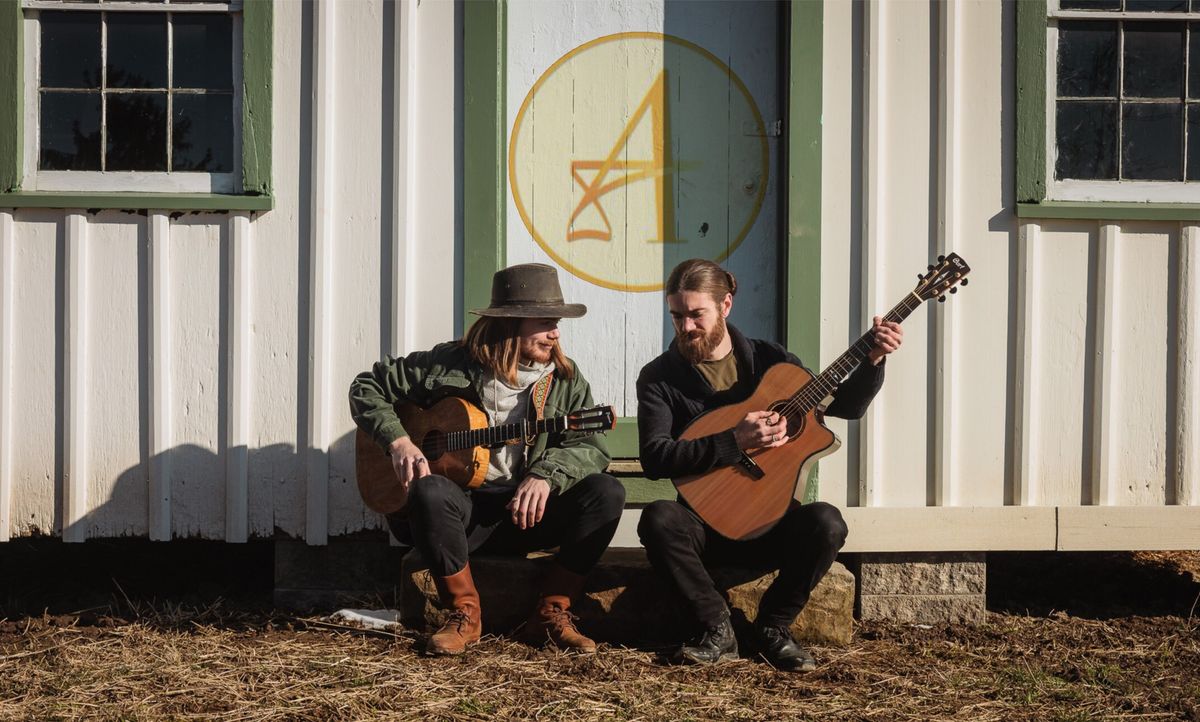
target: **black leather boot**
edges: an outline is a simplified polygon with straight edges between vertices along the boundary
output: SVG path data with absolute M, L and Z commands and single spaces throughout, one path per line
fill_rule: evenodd
M 729 614 L 725 613 L 720 621 L 713 626 L 708 627 L 698 639 L 683 644 L 676 653 L 675 658 L 678 663 L 713 663 L 721 661 L 737 659 L 738 655 L 737 641 L 731 624 Z
M 772 665 L 778 669 L 786 671 L 808 672 L 816 669 L 816 662 L 810 653 L 793 639 L 787 627 L 766 625 L 757 627 L 763 647 L 762 656 Z

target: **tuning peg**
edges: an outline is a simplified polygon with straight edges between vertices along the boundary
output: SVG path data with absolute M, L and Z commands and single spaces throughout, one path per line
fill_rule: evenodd
M 947 296 L 943 295 L 939 297 L 938 298 L 938 302 L 944 302 L 946 301 L 946 297 Z
M 923 275 L 921 274 L 917 274 L 917 277 L 919 281 L 923 281 L 925 280 Z
M 961 285 L 964 286 L 968 285 L 969 279 L 964 278 L 961 282 Z
M 939 255 L 938 257 L 938 261 L 939 263 L 944 262 L 946 257 L 943 255 Z
M 952 294 L 954 294 L 957 292 L 958 288 L 959 287 L 953 287 L 948 291 Z
M 931 271 L 936 267 L 932 264 L 930 264 L 929 266 L 928 264 L 927 270 Z

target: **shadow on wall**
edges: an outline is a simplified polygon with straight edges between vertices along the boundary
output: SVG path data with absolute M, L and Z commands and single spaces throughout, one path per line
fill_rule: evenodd
M 122 471 L 112 483 L 104 500 L 90 505 L 88 512 L 72 524 L 64 516 L 66 490 L 60 468 L 56 474 L 55 504 L 55 529 L 61 529 L 64 541 L 149 535 L 151 539 L 206 539 L 239 542 L 255 538 L 305 538 L 309 485 L 306 480 L 307 456 L 290 444 L 274 444 L 257 448 L 212 449 L 194 444 L 180 444 Z M 328 451 L 329 472 L 324 502 L 330 537 L 368 530 L 387 529 L 382 516 L 364 507 L 354 477 L 354 433 L 348 432 L 337 438 Z M 238 480 L 240 466 L 245 469 L 245 483 Z

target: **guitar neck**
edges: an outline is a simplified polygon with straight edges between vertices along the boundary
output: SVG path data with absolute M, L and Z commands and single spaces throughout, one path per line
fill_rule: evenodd
M 567 427 L 567 417 L 564 416 L 534 421 L 524 421 L 481 428 L 447 433 L 446 437 L 448 449 L 452 451 L 481 446 L 493 446 L 539 434 L 564 431 Z
M 839 383 L 865 359 L 874 346 L 872 335 L 868 330 L 837 359 L 793 396 L 792 400 L 806 413 L 812 410 L 836 388 Z M 884 321 L 901 322 L 923 303 L 923 299 L 911 292 L 884 316 Z

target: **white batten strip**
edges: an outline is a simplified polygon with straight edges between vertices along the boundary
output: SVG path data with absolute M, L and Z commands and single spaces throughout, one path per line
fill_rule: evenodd
M 958 3 L 949 2 L 935 5 L 939 13 L 939 38 L 941 77 L 939 85 L 939 126 L 938 227 L 937 248 L 940 255 L 948 254 L 958 242 L 959 139 L 958 126 L 961 115 L 960 70 L 960 12 Z M 957 448 L 954 395 L 956 384 L 955 348 L 957 303 L 941 303 L 934 314 L 935 360 L 938 372 L 935 386 L 934 451 L 934 504 L 938 506 L 956 506 L 959 502 L 955 455 Z
M 229 222 L 230 247 L 229 252 L 227 317 L 224 322 L 228 331 L 228 344 L 225 350 L 228 373 L 225 394 L 227 423 L 225 444 L 226 542 L 245 543 L 248 538 L 248 451 L 250 443 L 250 278 L 250 248 L 253 227 L 248 213 L 238 213 L 231 216 Z
M 149 336 L 150 370 L 148 397 L 149 467 L 148 472 L 149 492 L 148 519 L 149 536 L 151 540 L 166 541 L 172 538 L 170 453 L 173 445 L 171 375 L 171 335 L 172 321 L 170 299 L 171 280 L 170 267 L 170 216 L 162 211 L 149 214 L 147 239 L 149 266 L 149 283 L 148 294 L 150 306 Z
M 393 114 L 396 123 L 393 162 L 394 216 L 392 220 L 392 247 L 390 333 L 385 352 L 398 355 L 412 350 L 412 323 L 410 317 L 414 312 L 416 214 L 417 210 L 416 195 L 417 181 L 415 163 L 417 148 L 417 104 L 415 100 L 415 63 L 417 55 L 417 2 L 399 2 L 395 12 L 395 35 L 397 44 L 394 73 L 395 80 Z
M 313 127 L 311 171 L 311 218 L 309 300 L 309 352 L 307 444 L 306 542 L 312 545 L 325 545 L 328 536 L 329 416 L 329 316 L 332 306 L 330 296 L 332 264 L 334 162 L 331 157 L 335 146 L 333 73 L 335 30 L 335 3 L 331 0 L 316 0 L 312 6 L 314 15 L 313 50 Z
M 1017 307 L 1014 338 L 1017 376 L 1014 383 L 1013 464 L 1013 504 L 1020 506 L 1035 506 L 1040 503 L 1041 495 L 1040 484 L 1036 475 L 1036 459 L 1037 417 L 1035 402 L 1037 397 L 1035 323 L 1033 312 L 1036 307 L 1038 280 L 1037 254 L 1041 239 L 1041 226 L 1035 222 L 1020 223 L 1018 234 L 1016 300 Z
M 64 377 L 62 429 L 63 439 L 63 478 L 62 537 L 64 542 L 83 542 L 87 537 L 88 492 L 87 405 L 86 371 L 87 367 L 87 319 L 86 315 L 87 293 L 87 244 L 88 222 L 83 212 L 71 212 L 65 218 L 65 255 L 64 259 L 66 288 L 62 290 L 64 299 Z
M 883 164 L 883 130 L 885 119 L 881 104 L 882 90 L 885 86 L 883 48 L 884 1 L 876 0 L 866 4 L 866 44 L 864 118 L 865 154 L 863 214 L 862 293 L 862 320 L 856 334 L 869 327 L 873 315 L 879 312 L 879 281 L 883 179 L 885 171 Z M 878 444 L 884 438 L 881 429 L 883 398 L 877 397 L 860 421 L 859 506 L 876 506 L 882 502 L 882 493 L 878 486 L 880 465 Z
M 1090 300 L 1096 311 L 1096 352 L 1092 355 L 1093 371 L 1093 386 L 1091 390 L 1093 414 L 1092 439 L 1092 504 L 1110 506 L 1116 503 L 1116 492 L 1112 466 L 1114 439 L 1114 406 L 1117 393 L 1115 385 L 1117 381 L 1114 368 L 1116 295 L 1118 290 L 1115 278 L 1117 263 L 1117 244 L 1120 232 L 1119 225 L 1106 223 L 1101 225 L 1096 257 L 1096 297 Z
M 1176 373 L 1176 384 L 1178 396 L 1175 427 L 1176 455 L 1174 472 L 1176 504 L 1193 506 L 1200 505 L 1200 313 L 1196 306 L 1200 301 L 1200 225 L 1186 224 L 1181 229 L 1179 260 L 1178 335 Z
M 15 220 L 12 210 L 0 210 L 0 542 L 8 541 L 12 534 L 12 505 L 13 485 L 12 470 L 12 397 L 13 381 L 12 377 L 14 334 L 13 326 L 15 315 L 13 307 L 15 297 L 14 272 Z

